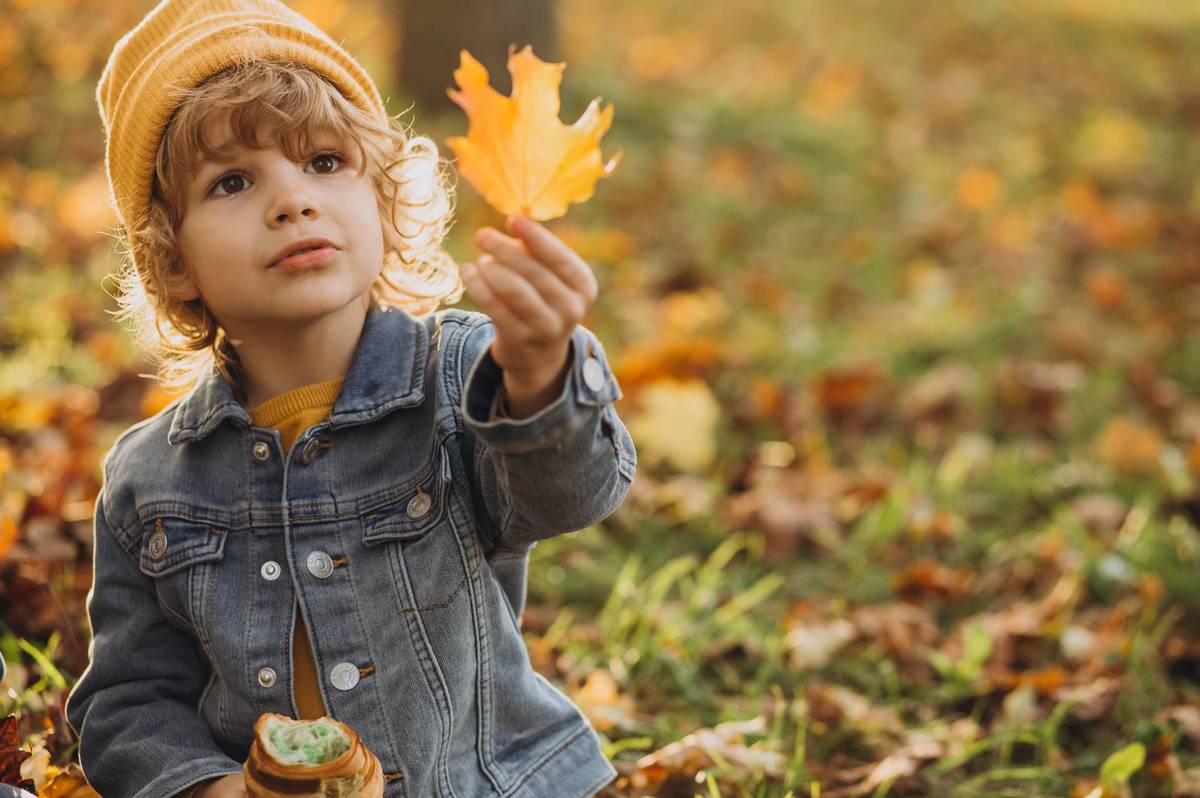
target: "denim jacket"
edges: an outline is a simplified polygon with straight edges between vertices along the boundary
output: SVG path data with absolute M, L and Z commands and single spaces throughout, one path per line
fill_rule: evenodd
M 87 777 L 104 798 L 173 796 L 205 779 L 240 771 L 251 743 L 253 722 L 265 711 L 297 717 L 292 692 L 291 642 L 297 604 L 309 631 L 324 701 L 331 715 L 353 727 L 383 764 L 388 798 L 582 798 L 593 795 L 617 775 L 587 721 L 571 700 L 532 668 L 519 630 L 530 551 L 537 541 L 594 524 L 618 508 L 635 477 L 636 448 L 612 404 L 622 394 L 597 337 L 580 324 L 571 334 L 570 365 L 561 395 L 529 418 L 489 420 L 503 373 L 487 351 L 496 329 L 485 315 L 450 308 L 417 320 L 403 311 L 371 307 L 340 395 L 326 419 L 302 433 L 285 453 L 275 429 L 256 427 L 215 370 L 182 398 L 123 433 L 104 457 L 104 482 L 95 509 L 94 584 L 87 603 L 93 634 L 90 664 L 68 698 L 66 716 L 80 735 L 80 757 Z

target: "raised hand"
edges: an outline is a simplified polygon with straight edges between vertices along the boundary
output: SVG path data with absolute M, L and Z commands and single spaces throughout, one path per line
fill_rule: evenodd
M 504 384 L 512 416 L 519 418 L 534 413 L 558 396 L 568 366 L 566 358 L 572 333 L 594 304 L 598 290 L 597 280 L 588 264 L 560 239 L 538 222 L 523 216 L 508 216 L 507 227 L 516 239 L 489 227 L 480 228 L 474 239 L 484 252 L 475 263 L 462 264 L 461 273 L 467 292 L 484 313 L 493 320 L 497 333 L 491 345 L 492 356 L 504 372 Z

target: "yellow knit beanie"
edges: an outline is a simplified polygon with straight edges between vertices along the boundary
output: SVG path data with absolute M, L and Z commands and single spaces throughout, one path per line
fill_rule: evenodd
M 388 119 L 379 92 L 365 70 L 327 35 L 302 16 L 276 0 L 164 0 L 115 44 L 97 87 L 97 99 L 106 133 L 106 169 L 119 220 L 129 233 L 148 209 L 156 154 L 164 128 L 178 104 L 182 93 L 222 70 L 255 57 L 298 63 L 326 77 L 354 104 L 381 121 Z

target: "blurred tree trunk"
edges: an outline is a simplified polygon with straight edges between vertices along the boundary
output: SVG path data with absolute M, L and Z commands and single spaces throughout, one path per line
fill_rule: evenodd
M 560 61 L 554 0 L 451 0 L 437 4 L 426 0 L 393 0 L 400 16 L 401 37 L 397 81 L 407 100 L 413 100 L 426 109 L 434 111 L 455 107 L 446 94 L 446 89 L 455 85 L 452 73 L 460 64 L 460 50 L 466 49 L 488 69 L 491 84 L 502 93 L 510 93 L 511 85 L 507 64 L 508 47 L 512 43 L 518 51 L 529 43 L 538 57 L 546 61 Z

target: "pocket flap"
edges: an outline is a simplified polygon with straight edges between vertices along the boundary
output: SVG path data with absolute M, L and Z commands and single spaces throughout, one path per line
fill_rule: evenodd
M 146 524 L 140 548 L 139 567 L 142 572 L 153 577 L 160 577 L 199 563 L 222 560 L 223 549 L 228 530 L 213 524 L 175 517 L 161 516 Z
M 386 541 L 410 539 L 423 536 L 435 527 L 445 515 L 447 496 L 447 472 L 449 461 L 444 449 L 439 448 L 439 459 L 434 459 L 427 471 L 400 492 L 398 497 L 394 496 L 379 504 L 364 509 L 362 517 L 364 545 L 371 545 Z

